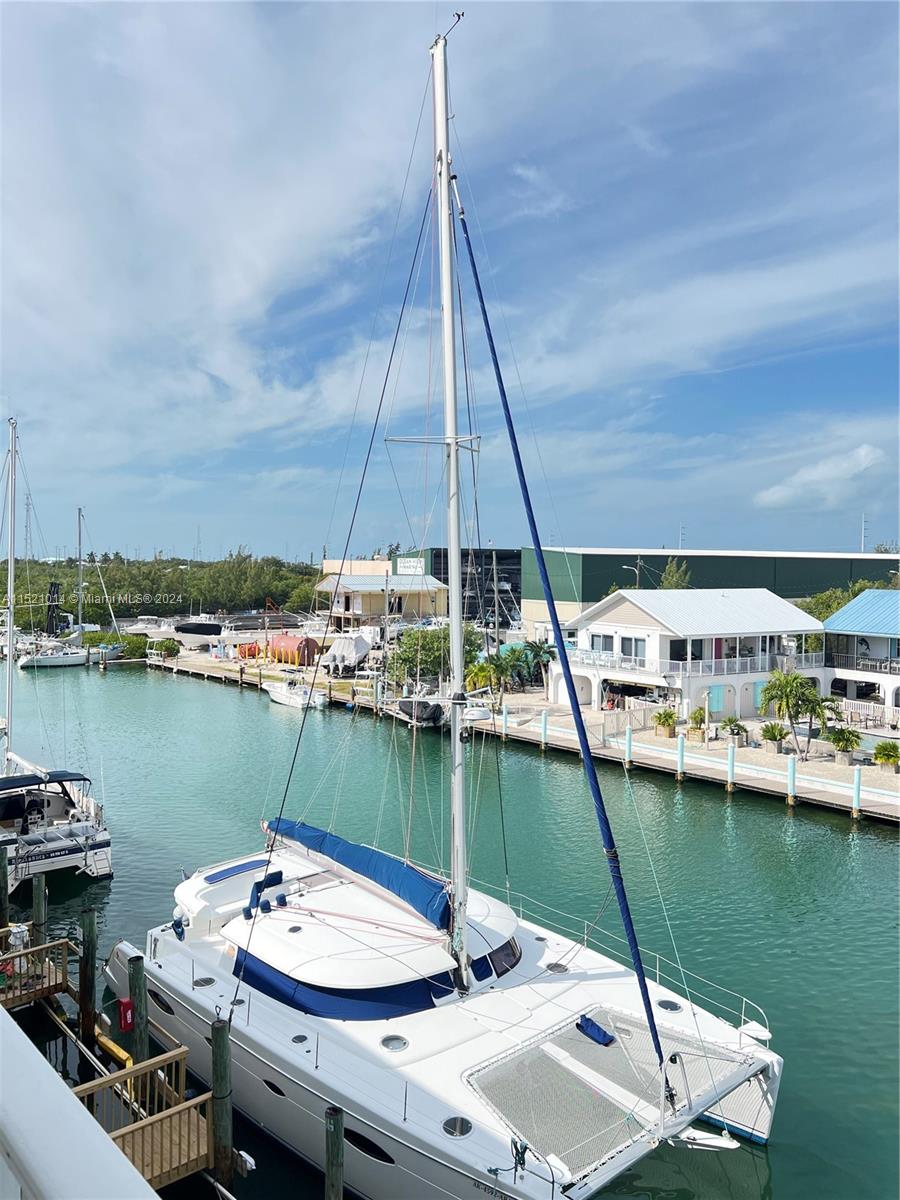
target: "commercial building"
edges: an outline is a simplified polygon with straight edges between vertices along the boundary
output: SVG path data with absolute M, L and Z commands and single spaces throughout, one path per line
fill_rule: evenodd
M 389 618 L 413 622 L 428 618 L 444 618 L 448 610 L 448 590 L 445 584 L 427 574 L 392 574 L 388 569 L 390 564 L 385 560 L 385 573 L 370 575 L 329 575 L 316 586 L 318 616 L 326 617 L 331 614 L 330 628 L 337 631 L 355 630 L 363 626 L 382 626 L 386 611 Z
M 637 583 L 640 588 L 655 589 L 671 556 L 688 565 L 691 589 L 728 589 L 763 588 L 786 599 L 798 599 L 859 580 L 888 583 L 899 564 L 896 556 L 881 554 L 858 554 L 793 551 L 762 551 L 625 548 L 550 548 L 544 551 L 553 590 L 562 621 L 571 621 L 618 587 Z M 548 614 L 532 548 L 523 548 L 521 568 L 521 608 L 524 636 L 539 639 L 547 635 Z
M 518 625 L 520 618 L 522 549 L 488 547 L 465 548 L 461 551 L 464 612 L 464 619 L 474 622 L 485 621 L 489 626 L 494 624 L 496 607 L 499 626 L 504 630 Z M 429 574 L 445 584 L 449 582 L 447 549 L 443 547 L 431 547 L 393 557 L 393 569 L 399 574 Z M 496 601 L 494 585 L 494 572 L 496 562 Z

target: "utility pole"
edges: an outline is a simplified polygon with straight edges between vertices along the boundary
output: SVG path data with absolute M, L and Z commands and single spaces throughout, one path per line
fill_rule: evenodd
M 861 519 L 861 529 L 860 552 L 864 553 L 866 552 L 867 532 L 867 521 L 865 512 L 863 512 Z
M 678 548 L 679 550 L 683 549 L 684 544 L 684 540 L 685 528 L 683 523 L 679 523 L 678 542 Z

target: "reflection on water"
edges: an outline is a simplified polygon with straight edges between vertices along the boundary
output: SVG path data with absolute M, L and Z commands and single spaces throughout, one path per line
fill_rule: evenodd
M 897 1122 L 897 878 L 895 831 L 866 821 L 856 830 L 843 814 L 800 808 L 793 813 L 769 799 L 739 792 L 726 804 L 722 787 L 635 771 L 631 787 L 684 965 L 762 1003 L 786 1065 L 772 1146 L 717 1153 L 666 1146 L 608 1188 L 604 1195 L 685 1200 L 796 1200 L 883 1200 L 898 1193 L 894 1138 Z M 53 671 L 35 687 L 19 688 L 17 750 L 55 766 L 65 745 L 70 767 L 86 769 L 107 804 L 116 877 L 111 884 L 52 878 L 51 931 L 72 934 L 84 903 L 97 905 L 101 953 L 122 935 L 141 945 L 146 927 L 169 917 L 182 866 L 190 871 L 260 846 L 259 817 L 276 815 L 297 730 L 297 714 L 252 692 L 120 667 L 107 672 Z M 473 780 L 481 782 L 478 802 L 470 805 L 471 866 L 475 877 L 502 886 L 501 801 L 513 888 L 591 921 L 607 890 L 607 879 L 590 802 L 576 757 L 511 745 L 501 748 L 499 788 L 495 746 L 476 737 L 469 746 Z M 311 715 L 286 811 L 355 838 L 402 852 L 413 792 L 412 856 L 430 862 L 446 858 L 445 741 L 428 731 L 413 740 L 407 729 L 337 709 Z M 643 945 L 667 953 L 666 930 L 632 804 L 619 767 L 602 766 L 600 772 Z M 256 1157 L 260 1169 L 239 1187 L 242 1200 L 262 1200 L 272 1194 L 304 1194 L 305 1168 L 264 1137 L 242 1127 L 237 1141 Z M 619 933 L 616 916 L 609 911 L 603 927 Z

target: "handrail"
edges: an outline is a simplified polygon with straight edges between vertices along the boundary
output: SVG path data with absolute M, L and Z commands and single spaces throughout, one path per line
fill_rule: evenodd
M 113 1088 L 138 1076 L 158 1070 L 172 1063 L 187 1059 L 188 1047 L 180 1047 L 111 1074 L 75 1087 L 73 1091 L 76 1096 L 82 1098 L 105 1088 Z
M 138 1121 L 115 1130 L 110 1135 L 114 1141 L 134 1132 L 159 1123 L 170 1118 L 174 1118 L 191 1109 L 206 1103 L 212 1099 L 212 1091 L 205 1093 L 187 1100 L 182 1101 L 175 1105 L 143 1118 Z

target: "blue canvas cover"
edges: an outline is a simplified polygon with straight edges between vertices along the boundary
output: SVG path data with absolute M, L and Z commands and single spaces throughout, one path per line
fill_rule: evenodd
M 589 1038 L 602 1046 L 607 1046 L 616 1041 L 615 1036 L 607 1031 L 601 1026 L 586 1015 L 582 1015 L 576 1023 L 576 1029 Z
M 381 851 L 350 842 L 336 835 L 316 828 L 299 821 L 277 818 L 266 823 L 269 832 L 294 840 L 369 879 L 402 899 L 437 928 L 447 931 L 450 927 L 451 913 L 449 898 L 444 884 L 412 866 Z

